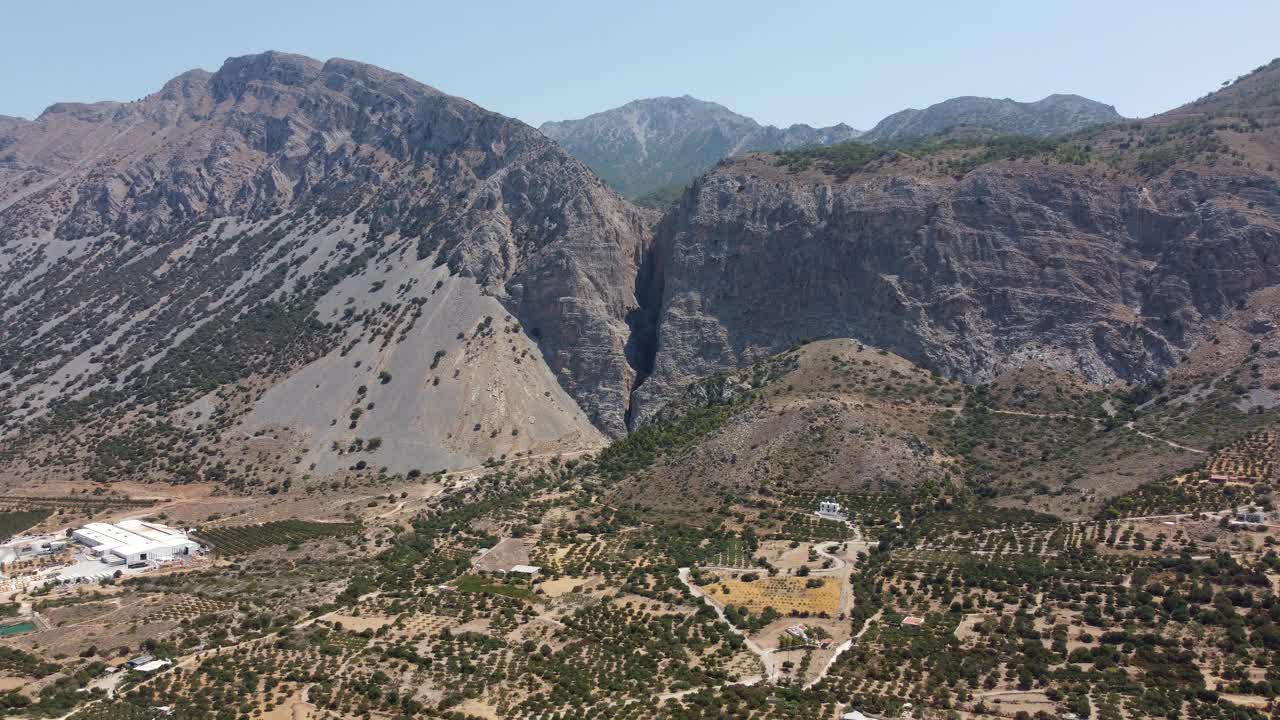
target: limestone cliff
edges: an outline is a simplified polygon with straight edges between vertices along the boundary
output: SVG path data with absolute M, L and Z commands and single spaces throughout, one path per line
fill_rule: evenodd
M 747 364 L 804 340 L 849 336 L 886 349 L 946 375 L 976 382 L 1032 358 L 1099 382 L 1152 379 L 1178 363 L 1207 325 L 1255 291 L 1280 281 L 1280 183 L 1275 169 L 1274 120 L 1243 126 L 1234 118 L 1198 112 L 1193 106 L 1131 126 L 1083 134 L 1052 142 L 941 145 L 935 154 L 813 152 L 813 163 L 762 153 L 722 164 L 695 183 L 658 228 L 650 265 L 661 270 L 641 291 L 653 315 L 652 370 L 633 396 L 632 421 L 643 421 L 692 379 Z M 1268 98 L 1280 69 L 1270 67 L 1226 90 L 1239 97 Z

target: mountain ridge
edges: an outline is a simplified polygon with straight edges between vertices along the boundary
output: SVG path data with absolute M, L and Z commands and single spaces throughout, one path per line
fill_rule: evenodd
M 814 144 L 829 144 L 855 138 L 860 132 L 844 124 L 823 128 L 794 124 L 786 128 L 763 125 L 751 118 L 737 114 L 720 104 L 685 95 L 677 97 L 664 96 L 637 100 L 575 120 L 551 121 L 540 126 L 540 131 L 563 146 L 625 195 L 635 197 L 665 186 L 683 185 L 725 157 L 748 150 L 784 149 Z
M 1070 132 L 1094 125 L 1123 119 L 1114 107 L 1078 95 L 1054 93 L 1037 101 L 1025 102 L 976 96 L 961 96 L 950 98 L 922 109 L 908 108 L 886 116 L 861 137 L 866 142 L 884 142 L 937 135 L 952 127 L 966 125 L 1002 132 L 1042 137 Z

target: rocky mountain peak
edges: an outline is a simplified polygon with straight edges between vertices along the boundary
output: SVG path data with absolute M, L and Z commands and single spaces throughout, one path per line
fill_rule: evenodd
M 776 150 L 814 144 L 824 145 L 853 139 L 860 133 L 846 125 L 815 129 L 807 125 L 794 125 L 785 129 L 762 125 L 753 119 L 734 112 L 720 104 L 685 95 L 677 97 L 660 97 L 636 100 L 619 107 L 579 119 L 544 123 L 539 129 L 588 165 L 612 186 L 633 197 L 671 186 L 682 186 L 726 157 L 750 150 Z
M 211 85 L 216 99 L 220 101 L 228 97 L 240 97 L 251 83 L 271 83 L 288 86 L 304 86 L 316 78 L 323 67 L 322 62 L 302 56 L 272 51 L 258 54 L 229 58 L 211 78 Z
M 172 317 L 196 328 L 217 315 L 225 332 L 236 332 L 224 309 L 251 312 L 269 297 L 293 297 L 383 253 L 376 273 L 399 292 L 381 300 L 404 307 L 409 286 L 453 282 L 468 299 L 465 311 L 499 319 L 505 336 L 529 331 L 526 345 L 546 354 L 534 361 L 570 393 L 572 409 L 611 433 L 623 432 L 626 398 L 635 380 L 625 352 L 636 277 L 652 215 L 623 202 L 580 163 L 534 129 L 391 71 L 343 59 L 324 61 L 272 52 L 230 59 L 215 73 L 192 70 L 137 103 L 59 106 L 6 134 L 10 163 L 0 166 L 0 270 L 15 303 L 57 282 L 54 276 L 20 270 L 42 257 L 66 254 L 63 270 L 92 264 L 96 278 L 126 290 L 99 295 L 97 285 L 45 298 L 41 307 L 68 318 L 57 333 L 35 336 L 11 323 L 12 333 L 0 335 L 0 356 L 53 357 L 47 368 L 18 368 L 31 387 L 83 351 L 106 344 L 92 328 L 108 307 L 120 317 L 136 317 L 139 307 L 167 316 L 156 331 L 116 345 L 156 359 L 183 345 Z M 40 399 L 23 398 L 36 413 L 88 388 L 123 382 L 122 367 L 107 362 L 68 385 L 42 386 Z M 457 308 L 450 309 L 420 349 L 430 364 L 432 352 L 458 346 Z M 135 276 L 127 258 L 144 247 L 150 270 Z M 540 406 L 555 400 L 541 391 L 529 402 Z M 342 325 L 351 317 L 326 311 L 325 317 Z M 46 352 L 55 335 L 63 350 Z M 347 292 L 364 301 L 367 288 Z
M 165 83 L 157 94 L 161 97 L 172 100 L 190 96 L 194 88 L 203 92 L 214 74 L 204 69 L 193 69 L 176 76 Z
M 102 122 L 112 120 L 125 104 L 113 101 L 101 101 L 92 103 L 66 102 L 55 103 L 46 108 L 37 119 L 37 121 L 44 120 L 53 116 L 64 115 L 87 122 Z

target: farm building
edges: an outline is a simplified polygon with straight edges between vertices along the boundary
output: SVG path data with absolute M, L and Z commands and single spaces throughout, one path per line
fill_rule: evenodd
M 73 531 L 72 539 L 88 547 L 90 552 L 109 561 L 113 557 L 130 565 L 193 555 L 199 547 L 198 543 L 189 539 L 184 532 L 160 524 L 134 520 L 126 520 L 117 524 L 91 523 Z

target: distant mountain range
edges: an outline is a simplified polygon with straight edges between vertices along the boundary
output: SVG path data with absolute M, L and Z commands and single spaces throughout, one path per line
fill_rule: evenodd
M 958 126 L 972 126 L 1008 133 L 1045 137 L 1070 132 L 1094 125 L 1121 120 L 1122 116 L 1111 106 L 1076 95 L 1055 94 L 1034 102 L 1019 102 L 1012 100 L 966 96 L 949 99 L 922 109 L 906 109 L 886 117 L 860 138 L 867 142 L 893 141 L 935 135 Z
M 813 145 L 828 145 L 853 139 L 862 133 L 844 124 L 821 128 L 795 124 L 785 129 L 762 125 L 719 104 L 685 96 L 636 100 L 625 105 L 580 119 L 543 123 L 540 130 L 590 167 L 615 189 L 633 198 L 669 185 L 682 186 L 726 157 L 754 150 L 781 150 Z
M 725 158 L 751 151 L 787 150 L 805 146 L 825 146 L 857 139 L 864 142 L 895 141 L 937 134 L 958 126 L 980 127 L 1000 132 L 1044 137 L 1121 119 L 1114 107 L 1075 95 L 1052 95 L 1036 102 L 1024 103 L 1006 99 L 958 97 L 919 110 L 910 108 L 888 116 L 866 134 L 843 123 L 819 129 L 801 123 L 784 129 L 760 124 L 719 104 L 687 96 L 641 99 L 580 119 L 544 123 L 539 129 L 585 163 L 613 187 L 631 198 L 683 186 Z

